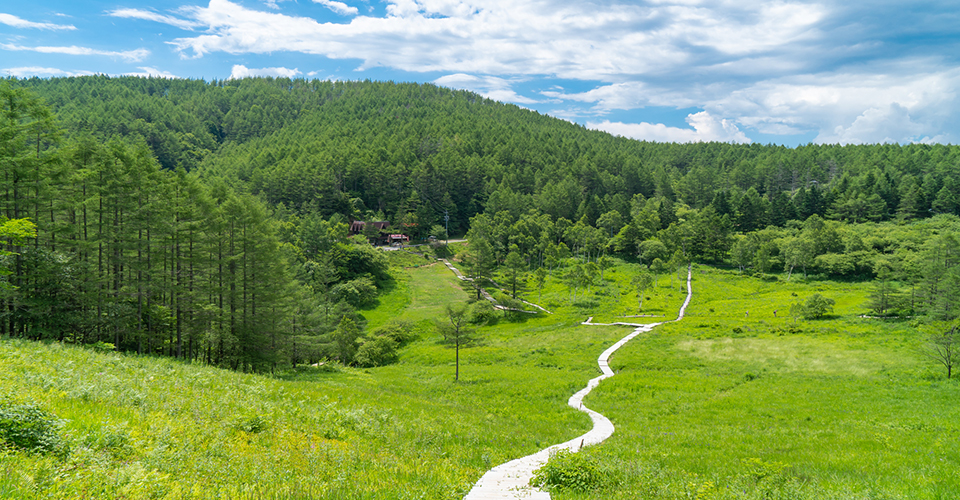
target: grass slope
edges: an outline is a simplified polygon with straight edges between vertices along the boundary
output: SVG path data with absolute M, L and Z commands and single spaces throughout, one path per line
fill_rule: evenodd
M 9 451 L 0 454 L 0 497 L 31 498 L 461 498 L 488 467 L 578 435 L 590 427 L 588 418 L 565 407 L 566 398 L 596 374 L 595 359 L 604 348 L 625 333 L 623 328 L 579 327 L 580 313 L 506 320 L 482 329 L 480 343 L 461 352 L 461 383 L 453 383 L 453 352 L 434 331 L 431 322 L 442 317 L 445 304 L 467 298 L 451 272 L 441 265 L 405 269 L 377 309 L 365 312 L 371 327 L 395 319 L 411 322 L 421 337 L 402 351 L 400 364 L 374 369 L 303 370 L 271 376 L 242 374 L 169 360 L 104 353 L 56 344 L 45 345 L 12 340 L 0 341 L 0 393 L 16 401 L 33 401 L 65 421 L 63 432 L 70 449 L 64 458 Z
M 628 283 L 636 267 L 620 263 L 587 291 L 574 292 L 551 277 L 540 302 L 557 314 L 505 318 L 480 330 L 480 343 L 461 352 L 461 382 L 453 383 L 453 351 L 441 342 L 432 325 L 448 303 L 468 297 L 445 266 L 410 260 L 376 308 L 363 312 L 372 328 L 396 319 L 411 323 L 420 337 L 402 350 L 399 364 L 373 369 L 306 369 L 270 376 L 243 374 L 167 360 L 8 340 L 0 341 L 0 395 L 14 401 L 33 401 L 65 421 L 62 432 L 70 451 L 60 456 L 0 451 L 0 498 L 461 498 L 487 468 L 581 434 L 591 426 L 586 416 L 565 407 L 566 399 L 597 373 L 596 356 L 630 329 L 579 325 L 588 316 L 607 323 L 636 313 L 637 300 Z M 618 374 L 591 393 L 586 403 L 612 419 L 618 429 L 611 439 L 587 452 L 604 478 L 583 492 L 555 491 L 556 498 L 955 498 L 960 488 L 957 447 L 960 387 L 914 351 L 920 335 L 906 323 L 861 320 L 864 284 L 765 281 L 707 268 L 694 268 L 694 300 L 684 322 L 662 326 L 626 345 L 611 361 Z M 633 322 L 670 320 L 684 297 L 678 280 L 661 276 L 659 287 L 648 292 L 643 313 L 669 316 L 626 319 Z M 835 313 L 825 320 L 795 322 L 782 312 L 816 291 L 837 300 Z

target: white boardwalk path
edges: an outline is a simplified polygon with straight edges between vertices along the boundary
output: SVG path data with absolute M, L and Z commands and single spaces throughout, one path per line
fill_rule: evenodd
M 466 496 L 465 500 L 509 499 L 550 500 L 550 494 L 529 485 L 533 472 L 541 467 L 548 459 L 551 452 L 562 449 L 566 449 L 575 452 L 579 451 L 582 447 L 600 443 L 612 435 L 615 427 L 606 417 L 582 405 L 583 398 L 604 379 L 611 377 L 615 374 L 609 367 L 609 357 L 618 349 L 641 333 L 647 332 L 662 322 L 644 325 L 628 325 L 638 327 L 602 353 L 598 359 L 598 364 L 602 374 L 588 382 L 587 386 L 570 397 L 568 405 L 589 415 L 593 422 L 593 428 L 588 432 L 567 442 L 551 446 L 532 455 L 526 456 L 500 465 L 485 473 Z M 692 297 L 692 273 L 688 267 L 687 296 L 679 311 L 676 321 L 681 320 Z M 594 324 L 591 317 L 585 324 Z

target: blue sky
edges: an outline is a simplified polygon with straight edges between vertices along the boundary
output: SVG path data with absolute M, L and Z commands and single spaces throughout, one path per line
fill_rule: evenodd
M 154 2 L 147 0 L 11 1 L 0 7 L 0 75 L 47 77 L 93 74 L 158 76 L 212 80 L 260 75 L 346 80 L 363 79 L 426 82 L 468 90 L 618 135 L 646 140 L 678 142 L 709 141 L 796 145 L 809 143 L 960 142 L 960 14 L 955 1 L 848 1 L 656 0 L 650 1 L 584 0 L 193 0 Z

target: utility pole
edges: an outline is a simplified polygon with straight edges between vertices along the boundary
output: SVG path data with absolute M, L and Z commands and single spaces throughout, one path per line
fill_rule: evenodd
M 449 220 L 448 210 L 444 210 L 445 232 L 445 246 L 448 246 L 449 234 L 448 226 Z

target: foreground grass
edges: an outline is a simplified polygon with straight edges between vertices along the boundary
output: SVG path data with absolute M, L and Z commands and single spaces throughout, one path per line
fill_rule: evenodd
M 105 354 L 58 344 L 44 345 L 7 340 L 0 342 L 0 397 L 35 402 L 61 418 L 69 452 L 60 457 L 0 452 L 0 498 L 461 498 L 487 468 L 581 434 L 591 426 L 586 416 L 565 407 L 566 399 L 597 373 L 596 356 L 630 329 L 579 325 L 589 315 L 597 322 L 671 320 L 684 295 L 679 278 L 662 277 L 641 311 L 658 317 L 624 318 L 639 313 L 628 282 L 636 268 L 621 262 L 588 290 L 573 291 L 551 277 L 538 299 L 556 314 L 508 317 L 479 331 L 480 343 L 461 352 L 461 383 L 453 383 L 453 350 L 441 343 L 432 326 L 448 303 L 466 300 L 467 294 L 442 264 L 403 270 L 376 308 L 363 312 L 371 328 L 396 319 L 410 323 L 420 338 L 402 350 L 400 364 L 374 369 L 302 370 L 270 376 L 242 374 L 161 359 Z M 611 360 L 619 375 L 601 384 L 586 403 L 611 418 L 618 428 L 612 439 L 588 451 L 606 478 L 585 492 L 554 491 L 555 498 L 954 498 L 960 489 L 957 448 L 960 387 L 915 353 L 917 335 L 909 324 L 862 321 L 863 285 L 766 281 L 704 268 L 695 270 L 695 298 L 684 322 L 664 325 L 630 343 Z M 820 321 L 799 321 L 773 314 L 817 291 L 838 301 L 834 316 Z M 526 299 L 537 301 L 539 292 L 528 289 Z
M 461 382 L 453 382 L 453 351 L 433 332 L 433 321 L 442 317 L 444 305 L 467 298 L 450 272 L 441 265 L 405 270 L 376 309 L 364 312 L 371 327 L 396 319 L 412 323 L 420 338 L 402 351 L 400 364 L 371 370 L 339 368 L 332 371 L 304 370 L 271 376 L 243 374 L 161 359 L 104 353 L 58 344 L 45 345 L 11 340 L 0 341 L 0 393 L 14 400 L 34 402 L 65 421 L 62 432 L 69 449 L 60 457 L 10 451 L 0 454 L 0 498 L 461 498 L 488 467 L 574 437 L 590 428 L 589 418 L 565 407 L 566 398 L 596 374 L 595 359 L 604 348 L 625 333 L 623 329 L 579 326 L 580 312 L 533 318 L 507 318 L 481 330 L 479 344 L 461 352 Z

